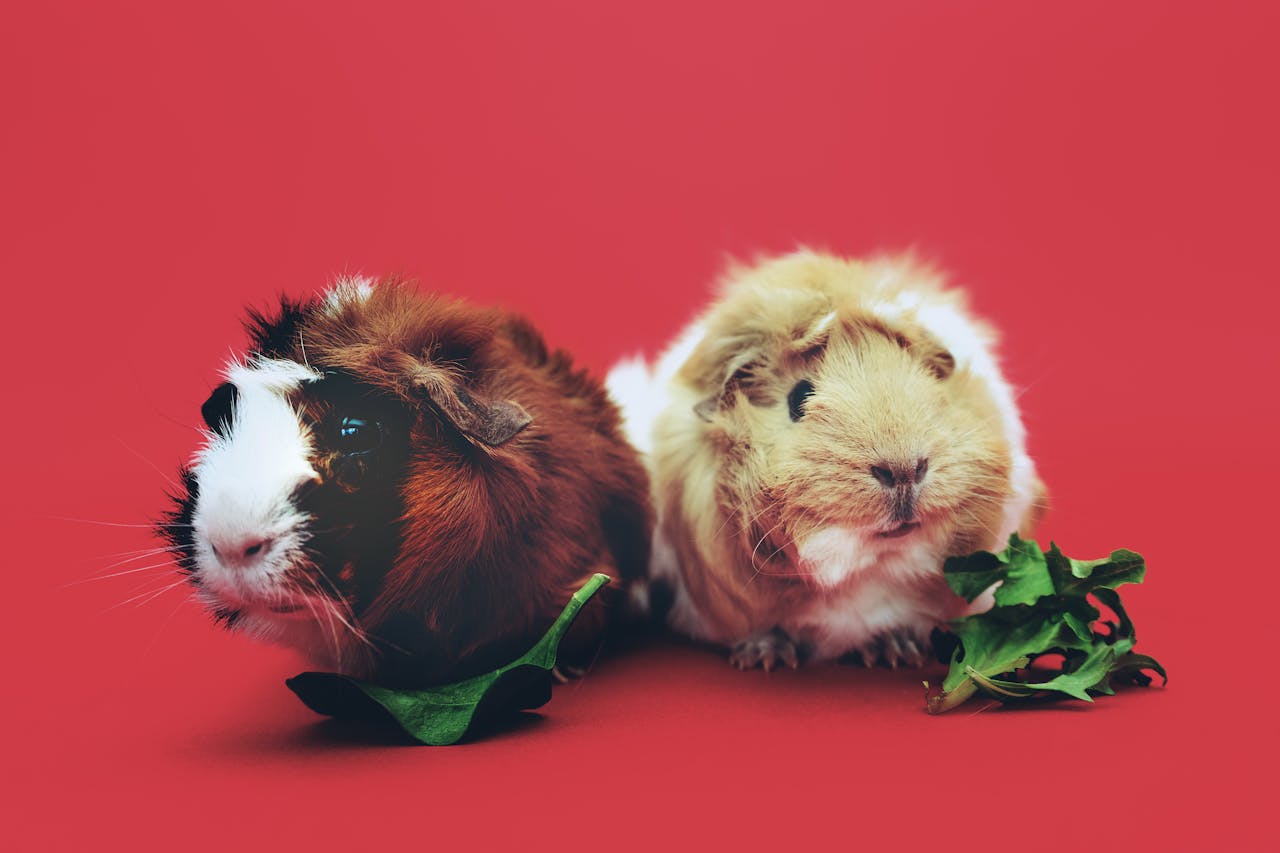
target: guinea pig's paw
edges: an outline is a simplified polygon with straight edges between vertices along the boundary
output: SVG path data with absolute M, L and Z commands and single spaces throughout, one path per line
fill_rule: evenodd
M 554 680 L 558 683 L 563 684 L 583 677 L 587 671 L 585 667 L 572 666 L 564 663 L 559 663 L 553 667 L 551 674 Z
M 899 629 L 877 635 L 865 643 L 850 650 L 842 660 L 869 667 L 881 665 L 894 669 L 904 666 L 916 668 L 924 667 L 929 658 L 929 643 L 908 630 Z
M 780 663 L 795 669 L 800 665 L 800 654 L 797 646 L 781 628 L 775 627 L 769 631 L 746 638 L 733 645 L 729 657 L 730 664 L 742 671 L 760 666 L 766 671 L 770 671 Z

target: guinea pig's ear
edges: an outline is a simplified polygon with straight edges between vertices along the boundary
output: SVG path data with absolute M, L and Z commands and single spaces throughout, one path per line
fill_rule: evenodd
M 426 398 L 461 433 L 487 446 L 498 446 L 512 439 L 532 422 L 532 418 L 522 406 L 510 400 L 483 400 L 475 396 L 448 371 L 432 365 L 419 363 L 411 373 L 410 382 L 416 393 Z
M 930 335 L 920 330 L 913 330 L 903 346 L 916 358 L 938 379 L 945 379 L 953 373 L 956 365 L 954 356 L 939 342 Z
M 831 311 L 820 317 L 811 324 L 796 331 L 788 350 L 789 357 L 807 361 L 821 354 L 827 345 L 830 334 L 837 321 L 837 312 Z
M 768 360 L 765 356 L 766 346 L 760 342 L 748 345 L 743 341 L 735 341 L 736 347 L 719 374 L 720 382 L 715 393 L 699 402 L 693 410 L 704 421 L 711 421 L 716 412 L 731 401 L 739 390 L 745 394 L 750 402 L 757 405 L 767 404 L 770 399 L 764 375 Z M 821 355 L 837 319 L 836 311 L 830 311 L 812 322 L 793 331 L 789 341 L 782 343 L 782 359 L 807 362 Z
M 712 386 L 710 394 L 695 405 L 693 410 L 701 419 L 708 422 L 712 421 L 717 411 L 729 405 L 739 391 L 744 392 L 754 403 L 757 375 L 762 363 L 762 353 L 752 348 L 738 353 L 722 367 L 719 376 L 708 377 L 709 381 L 704 383 Z
M 806 304 L 794 313 L 798 316 L 793 327 L 770 318 L 765 322 L 756 317 L 741 323 L 728 324 L 718 332 L 710 332 L 697 346 L 681 369 L 681 375 L 692 387 L 703 389 L 707 395 L 694 406 L 694 411 L 703 421 L 711 421 L 716 413 L 732 404 L 740 392 L 755 406 L 769 406 L 776 397 L 770 374 L 778 365 L 793 362 L 807 362 L 821 355 L 837 322 L 837 312 L 830 311 L 814 316 L 822 308 Z
M 954 357 L 947 349 L 939 348 L 931 353 L 923 360 L 926 366 L 938 379 L 945 379 L 953 373 L 956 365 Z

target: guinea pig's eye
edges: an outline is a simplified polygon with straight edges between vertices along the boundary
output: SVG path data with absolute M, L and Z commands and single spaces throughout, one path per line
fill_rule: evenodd
M 789 393 L 787 399 L 790 417 L 793 422 L 801 419 L 805 413 L 804 408 L 808 399 L 814 392 L 814 385 L 809 380 L 800 380 Z
M 221 435 L 226 436 L 233 418 L 233 410 L 238 397 L 238 391 L 233 384 L 226 382 L 216 387 L 201 408 L 202 417 L 209 429 Z
M 368 454 L 381 445 L 383 436 L 381 424 L 375 420 L 358 417 L 348 416 L 342 418 L 337 431 L 336 442 L 336 449 L 341 453 L 348 456 Z

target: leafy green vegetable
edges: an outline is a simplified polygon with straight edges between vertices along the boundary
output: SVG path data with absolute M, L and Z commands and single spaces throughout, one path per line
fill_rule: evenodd
M 943 570 L 949 586 L 970 602 L 997 583 L 992 609 L 954 622 L 950 628 L 958 643 L 942 686 L 927 691 L 927 711 L 937 714 L 953 709 L 978 692 L 1005 701 L 1063 695 L 1091 702 L 1094 694 L 1112 695 L 1114 683 L 1151 684 L 1147 671 L 1154 671 L 1167 681 L 1166 671 L 1154 658 L 1134 653 L 1135 632 L 1116 589 L 1126 583 L 1142 583 L 1145 571 L 1144 559 L 1134 551 L 1118 550 L 1105 559 L 1082 561 L 1066 557 L 1054 543 L 1046 554 L 1034 541 L 1023 541 L 1015 534 L 1000 554 L 984 552 L 947 560 Z M 1116 621 L 1105 620 L 1094 600 L 1113 613 Z
M 611 579 L 605 574 L 595 574 L 572 598 L 544 636 L 525 655 L 499 669 L 457 683 L 416 690 L 394 690 L 334 673 L 306 672 L 286 681 L 287 686 L 312 710 L 335 718 L 392 720 L 422 744 L 449 745 L 516 711 L 540 707 L 551 698 L 552 674 L 560 642 L 584 604 Z

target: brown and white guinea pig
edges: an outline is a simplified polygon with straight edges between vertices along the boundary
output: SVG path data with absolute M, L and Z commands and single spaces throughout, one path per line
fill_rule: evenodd
M 226 365 L 225 380 L 204 403 L 205 443 L 183 474 L 185 490 L 161 528 L 208 609 L 232 628 L 299 648 L 321 667 L 390 684 L 424 684 L 451 681 L 500 666 L 528 650 L 592 573 L 603 572 L 624 580 L 644 574 L 651 528 L 647 478 L 641 461 L 622 435 L 620 417 L 601 385 L 560 351 L 549 352 L 537 330 L 519 316 L 419 292 L 405 283 L 358 279 L 341 281 L 324 296 L 300 303 L 285 300 L 276 316 L 249 315 L 249 355 Z M 566 655 L 590 653 L 607 619 L 607 601 L 586 606 L 562 648 Z
M 620 364 L 608 377 L 609 390 L 623 406 L 629 437 L 647 455 L 657 514 L 647 603 L 681 633 L 730 648 L 730 662 L 742 668 L 856 655 L 866 663 L 923 665 L 933 626 L 964 613 L 968 606 L 945 585 L 940 568 L 947 556 L 1003 547 L 1011 532 L 1034 526 L 1044 492 L 1028 455 L 1015 399 L 992 354 L 993 333 L 968 313 L 962 293 L 946 289 L 936 273 L 905 258 L 856 261 L 803 251 L 728 273 L 719 300 L 685 332 L 651 370 L 639 361 Z

